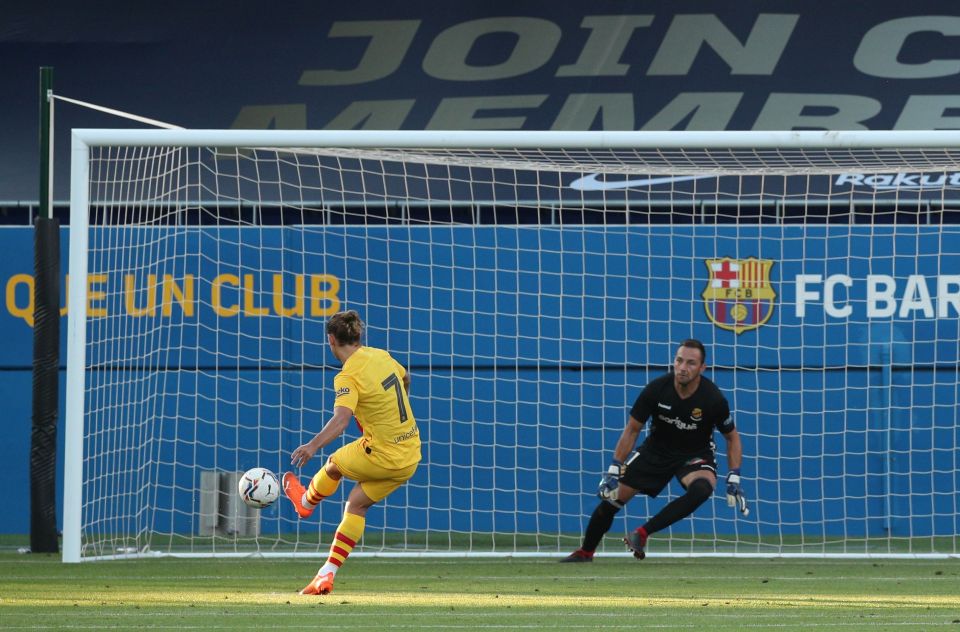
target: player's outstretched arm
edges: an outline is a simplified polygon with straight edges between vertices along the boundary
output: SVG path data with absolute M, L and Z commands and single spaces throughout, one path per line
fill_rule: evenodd
M 728 464 L 729 470 L 727 478 L 726 493 L 728 506 L 735 507 L 745 516 L 749 515 L 749 509 L 743 492 L 741 475 L 742 455 L 742 444 L 737 430 L 735 429 L 723 435 L 727 443 Z
M 642 428 L 643 424 L 630 416 L 624 429 L 616 445 L 613 458 L 606 472 L 602 476 L 597 493 L 599 497 L 615 501 L 618 495 L 619 479 L 623 474 L 623 464 L 629 454 L 636 445 L 637 439 Z
M 309 442 L 298 447 L 291 453 L 291 463 L 297 467 L 301 467 L 314 456 L 316 452 L 340 436 L 344 431 L 353 415 L 353 411 L 349 408 L 342 406 L 336 406 L 332 417 L 324 426 Z
M 644 422 L 636 419 L 630 415 L 624 429 L 615 447 L 614 454 L 614 459 L 624 463 L 630 453 L 635 449 L 639 435 L 643 427 Z

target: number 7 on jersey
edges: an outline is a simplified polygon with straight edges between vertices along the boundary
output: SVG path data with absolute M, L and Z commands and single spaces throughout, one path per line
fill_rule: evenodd
M 382 382 L 383 389 L 386 391 L 393 387 L 396 392 L 400 422 L 402 423 L 407 421 L 408 417 L 407 411 L 403 399 L 403 392 L 400 380 L 396 374 L 392 374 Z

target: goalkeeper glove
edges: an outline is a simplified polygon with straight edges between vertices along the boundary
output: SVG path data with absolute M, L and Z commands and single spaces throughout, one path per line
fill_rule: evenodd
M 623 465 L 621 461 L 613 459 L 607 471 L 603 475 L 598 488 L 597 495 L 601 498 L 609 500 L 616 500 L 619 483 L 619 479 L 622 475 Z
M 749 515 L 749 511 L 746 500 L 743 494 L 741 484 L 740 469 L 732 469 L 728 472 L 726 490 L 727 503 L 729 507 L 736 507 L 745 516 Z

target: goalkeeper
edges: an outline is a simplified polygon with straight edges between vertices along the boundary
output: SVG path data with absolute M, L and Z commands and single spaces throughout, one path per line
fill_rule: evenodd
M 311 582 L 299 592 L 305 595 L 327 594 L 332 591 L 335 575 L 364 533 L 366 510 L 398 488 L 414 474 L 421 459 L 421 446 L 418 427 L 411 410 L 408 397 L 410 378 L 405 369 L 384 350 L 366 346 L 361 343 L 364 325 L 357 312 L 351 310 L 333 315 L 326 324 L 330 350 L 342 364 L 342 369 L 334 378 L 335 399 L 333 415 L 311 441 L 296 448 L 292 453 L 291 463 L 301 468 L 319 450 L 340 436 L 355 415 L 363 436 L 345 445 L 334 452 L 305 488 L 294 473 L 288 471 L 283 478 L 284 491 L 300 518 L 308 518 L 322 499 L 333 494 L 343 477 L 357 482 L 350 492 L 326 562 Z
M 598 494 L 602 499 L 591 516 L 580 548 L 560 561 L 565 562 L 591 562 L 597 547 L 621 508 L 639 492 L 655 498 L 675 476 L 686 490 L 684 494 L 667 504 L 662 510 L 624 538 L 627 547 L 637 559 L 644 559 L 647 538 L 691 514 L 713 494 L 717 478 L 713 432 L 716 427 L 726 440 L 729 470 L 726 488 L 728 504 L 746 516 L 749 512 L 741 487 L 740 472 L 742 457 L 741 441 L 730 415 L 728 402 L 716 385 L 702 374 L 705 368 L 706 352 L 700 340 L 688 339 L 681 343 L 673 362 L 673 372 L 654 379 L 643 389 L 632 408 L 625 428 L 615 447 L 613 461 L 600 483 Z M 640 431 L 652 415 L 653 419 L 649 435 L 634 451 Z

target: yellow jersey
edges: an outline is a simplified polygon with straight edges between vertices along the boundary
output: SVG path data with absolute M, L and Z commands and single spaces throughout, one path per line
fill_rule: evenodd
M 362 346 L 347 359 L 334 381 L 336 396 L 334 405 L 348 408 L 352 410 L 363 433 L 361 443 L 372 461 L 380 466 L 390 469 L 404 468 L 420 461 L 421 456 L 419 432 L 403 382 L 406 370 L 384 350 L 366 346 Z

